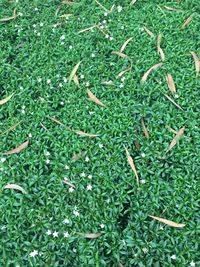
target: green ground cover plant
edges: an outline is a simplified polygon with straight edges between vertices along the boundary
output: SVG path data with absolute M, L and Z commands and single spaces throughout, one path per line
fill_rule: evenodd
M 55 0 L 10 1 L 0 0 L 0 202 L 0 266 L 48 266 L 101 267 L 106 266 L 143 267 L 200 266 L 200 218 L 199 214 L 200 202 L 199 180 L 200 166 L 200 81 L 199 77 L 200 39 L 200 0 L 171 1 L 145 0 L 103 1 L 83 0 L 75 2 Z

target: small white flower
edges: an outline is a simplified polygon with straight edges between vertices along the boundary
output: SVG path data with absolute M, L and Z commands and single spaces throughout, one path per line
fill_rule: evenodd
M 60 40 L 64 40 L 65 38 L 65 36 L 63 34 L 60 38 Z
M 22 114 L 25 114 L 25 110 L 23 108 L 21 111 Z
M 145 153 L 141 153 L 141 156 L 144 157 L 146 156 Z
M 38 8 L 37 7 L 33 10 L 38 11 Z
M 65 169 L 68 170 L 69 170 L 69 166 L 67 165 L 65 165 Z
M 58 232 L 56 231 L 53 232 L 53 237 L 58 237 Z
M 76 210 L 74 210 L 73 213 L 76 217 L 80 216 L 80 213 Z
M 89 111 L 89 115 L 92 115 L 96 112 Z
M 124 29 L 124 25 L 122 25 L 121 27 L 122 31 Z
M 64 45 L 66 43 L 62 42 L 61 41 L 61 45 Z
M 118 6 L 117 9 L 119 13 L 122 11 L 122 7 L 120 6 Z
M 61 100 L 60 105 L 62 105 L 63 107 L 64 104 L 63 100 L 62 102 Z
M 104 16 L 108 16 L 108 13 L 106 12 L 105 11 Z
M 88 178 L 91 179 L 92 179 L 92 175 L 88 175 Z
M 81 177 L 85 177 L 86 175 L 83 171 L 80 175 Z
M 64 77 L 63 78 L 64 83 L 67 83 L 67 79 L 68 78 Z
M 80 76 L 81 79 L 84 79 L 84 75 L 82 73 Z
M 27 108 L 23 105 L 22 108 L 23 109 Z
M 30 257 L 34 257 L 38 255 L 38 251 L 36 250 L 34 250 L 34 251 L 30 253 Z
M 74 189 L 73 187 L 70 187 L 68 191 L 71 193 L 75 190 Z
M 29 138 L 32 138 L 32 134 L 30 133 L 28 134 Z
M 93 185 L 89 184 L 87 186 L 87 191 L 91 191 L 92 190 L 92 186 Z
M 47 84 L 50 84 L 51 82 L 51 80 L 49 78 L 47 81 Z
M 42 23 L 40 23 L 40 25 L 42 28 L 44 24 Z
M 42 34 L 39 32 L 36 34 L 39 36 Z
M 100 226 L 102 229 L 106 226 L 104 224 L 100 224 Z
M 46 161 L 46 164 L 49 164 L 50 162 L 50 160 L 48 158 Z
M 66 219 L 62 222 L 65 224 L 69 224 L 71 222 L 67 219 Z
M 65 238 L 69 237 L 69 233 L 67 232 L 65 232 L 64 235 Z
M 126 78 L 124 77 L 122 77 L 121 79 L 122 83 Z
M 93 54 L 92 52 L 91 57 L 94 58 L 95 56 L 94 52 Z
M 42 80 L 42 78 L 39 77 L 38 80 L 39 84 Z
M 89 157 L 86 157 L 85 160 L 86 162 L 90 161 Z
M 33 28 L 36 28 L 36 24 L 33 24 Z
M 103 144 L 99 144 L 99 148 L 103 148 Z
M 105 20 L 103 20 L 103 24 L 106 24 L 108 22 Z
M 18 88 L 21 90 L 23 90 L 23 87 L 21 86 Z
M 45 153 L 45 156 L 50 156 L 50 154 L 47 150 Z
M 172 254 L 171 259 L 176 260 L 176 255 L 173 255 Z
M 1 162 L 4 163 L 6 160 L 6 158 L 1 158 Z
M 59 87 L 62 87 L 63 86 L 62 83 L 59 83 Z
M 141 180 L 140 181 L 141 184 L 145 184 L 146 182 L 147 181 L 143 179 Z
M 19 12 L 18 11 L 18 16 L 23 16 L 23 13 Z
M 73 247 L 73 252 L 76 253 L 78 251 L 74 248 Z
M 174 96 L 175 98 L 179 98 L 179 95 L 175 94 Z
M 100 25 L 99 29 L 100 27 L 100 29 L 104 29 L 104 25 Z
M 110 40 L 111 41 L 114 39 L 111 35 Z
M 89 85 L 89 82 L 86 82 L 86 87 L 90 86 Z
M 194 261 L 191 261 L 190 264 L 190 266 L 195 267 L 195 265 L 196 265 Z
M 109 37 L 109 35 L 107 33 L 105 37 L 107 40 Z
M 146 248 L 144 248 L 142 249 L 144 253 L 148 253 L 148 249 Z
M 45 233 L 48 235 L 51 235 L 52 234 L 51 230 L 49 230 Z
M 70 51 L 73 47 L 71 44 L 69 47 Z
M 119 87 L 122 88 L 124 87 L 124 84 L 120 84 Z

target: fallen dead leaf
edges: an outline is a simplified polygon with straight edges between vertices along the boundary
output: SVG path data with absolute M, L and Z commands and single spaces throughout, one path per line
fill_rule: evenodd
M 73 155 L 74 156 L 70 159 L 73 161 L 75 161 L 79 160 L 79 159 L 84 157 L 87 153 L 86 151 L 82 151 L 78 153 Z
M 16 13 L 16 9 L 14 9 L 13 14 L 12 16 L 0 19 L 0 22 L 6 22 L 11 20 L 15 20 L 17 16 Z
M 74 185 L 66 179 L 64 179 L 63 182 L 71 187 L 73 187 L 75 190 L 76 186 Z
M 99 136 L 99 134 L 92 134 L 85 132 L 77 130 L 74 130 L 75 133 L 81 136 L 95 137 Z
M 196 54 L 193 52 L 191 52 L 192 55 L 195 62 L 195 66 L 197 75 L 199 74 L 200 70 L 200 61 Z
M 182 107 L 175 102 L 172 98 L 165 94 L 164 95 L 165 97 L 178 108 L 183 111 L 184 111 Z
M 131 71 L 132 69 L 132 64 L 130 67 L 122 71 L 114 77 L 119 78 L 122 76 L 127 72 Z
M 136 168 L 135 167 L 133 160 L 128 151 L 126 147 L 124 146 L 126 153 L 128 162 L 136 177 L 136 179 L 138 187 L 139 187 L 139 179 Z
M 113 85 L 115 84 L 111 81 L 104 81 L 100 83 L 103 85 Z
M 137 0 L 132 0 L 130 4 L 131 5 L 135 4 Z
M 149 75 L 152 71 L 157 69 L 158 68 L 162 66 L 162 63 L 157 63 L 159 64 L 156 64 L 149 69 L 143 76 L 141 81 L 144 83 L 147 79 Z
M 28 146 L 29 142 L 30 141 L 27 141 L 25 142 L 16 148 L 7 152 L 4 152 L 3 155 L 9 155 L 13 154 L 18 153 L 22 150 Z
M 168 150 L 165 152 L 167 153 L 175 146 L 177 142 L 183 134 L 184 132 L 185 126 L 183 127 L 178 131 L 176 135 L 173 139 L 169 146 Z
M 64 15 L 60 15 L 59 18 L 65 18 L 65 19 L 70 17 L 74 15 L 72 14 L 62 14 Z
M 107 13 L 109 13 L 109 10 L 107 9 L 100 3 L 96 0 L 94 1 Z
M 52 117 L 49 119 L 56 123 L 62 126 L 66 129 L 71 131 L 71 129 L 70 128 L 66 126 L 61 122 L 55 118 Z
M 128 58 L 129 57 L 125 54 L 117 51 L 113 51 L 112 54 L 115 54 L 119 56 L 120 57 L 124 58 Z
M 8 184 L 4 186 L 4 189 L 13 189 L 18 190 L 25 194 L 26 194 L 26 192 L 21 186 L 14 184 Z
M 194 12 L 183 24 L 181 27 L 181 29 L 185 28 L 186 25 L 191 21 L 195 14 Z
M 14 93 L 9 96 L 1 100 L 0 101 L 0 106 L 6 103 L 11 99 L 14 94 Z
M 70 5 L 79 4 L 77 2 L 67 1 L 62 1 L 62 4 Z
M 90 100 L 101 106 L 106 107 L 106 105 L 99 100 L 88 88 L 87 91 L 87 92 Z
M 130 37 L 129 39 L 125 41 L 120 50 L 121 54 L 123 52 L 128 44 L 133 38 L 134 37 Z
M 80 61 L 80 62 L 76 64 L 71 73 L 69 77 L 69 84 L 70 84 L 74 77 L 82 61 Z
M 89 31 L 98 26 L 99 25 L 94 25 L 88 28 L 86 28 L 84 29 L 79 31 L 78 33 L 82 33 L 88 31 Z
M 161 47 L 160 48 L 161 40 L 161 34 L 159 34 L 157 40 L 157 46 L 158 52 L 161 56 L 162 61 L 166 60 L 165 59 L 165 55 Z
M 141 120 L 143 131 L 145 135 L 146 138 L 149 139 L 149 134 L 145 125 L 143 118 Z
M 186 225 L 184 224 L 179 224 L 169 220 L 162 218 L 154 216 L 148 216 L 151 217 L 153 219 L 157 220 L 163 223 L 173 227 L 180 228 L 182 228 Z
M 148 28 L 144 27 L 144 29 L 150 37 L 154 37 L 154 33 L 149 30 Z
M 181 11 L 174 8 L 168 6 L 164 6 L 164 8 L 171 11 L 176 11 L 174 12 Z
M 90 239 L 94 239 L 102 235 L 100 234 L 102 233 L 95 233 L 97 234 L 89 233 L 85 233 L 75 232 L 79 235 Z
M 73 78 L 74 83 L 79 87 L 80 87 L 80 85 L 79 80 L 77 75 L 75 74 Z
M 173 93 L 176 93 L 176 87 L 173 79 L 171 75 L 172 74 L 167 74 L 166 79 L 168 86 L 169 90 Z

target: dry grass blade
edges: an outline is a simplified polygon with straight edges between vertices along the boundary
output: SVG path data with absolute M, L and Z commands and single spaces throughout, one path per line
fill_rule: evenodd
M 164 61 L 165 60 L 165 56 L 163 51 L 161 47 L 160 48 L 161 40 L 161 34 L 159 34 L 157 40 L 157 46 L 158 52 L 161 56 L 162 61 Z
M 0 106 L 6 103 L 11 99 L 14 94 L 14 93 L 9 96 L 1 100 L 0 101 Z
M 144 27 L 144 29 L 150 37 L 154 37 L 154 33 L 149 30 L 148 28 Z
M 0 22 L 6 22 L 11 20 L 15 20 L 17 16 L 16 15 L 16 9 L 14 9 L 13 14 L 11 17 L 8 17 L 0 19 Z
M 95 1 L 105 12 L 109 13 L 109 10 L 107 9 L 100 3 L 96 0 Z
M 106 107 L 106 105 L 99 100 L 88 88 L 87 92 L 90 100 L 101 106 Z
M 195 66 L 197 75 L 199 74 L 200 70 L 200 61 L 196 54 L 193 52 L 191 52 L 192 55 L 195 62 Z
M 128 44 L 133 38 L 134 37 L 130 37 L 129 39 L 125 41 L 120 50 L 121 54 L 123 52 Z
M 123 267 L 125 266 L 120 263 L 119 264 L 119 267 Z
M 141 81 L 144 83 L 147 79 L 149 75 L 152 71 L 157 69 L 158 68 L 162 66 L 162 63 L 157 63 L 159 64 L 156 64 L 149 69 L 143 76 Z
M 145 135 L 146 138 L 149 139 L 149 134 L 145 125 L 143 118 L 141 120 L 143 131 Z
M 77 75 L 75 74 L 73 78 L 74 83 L 79 87 L 80 87 L 80 85 L 79 80 Z
M 175 136 L 170 144 L 168 149 L 166 153 L 167 153 L 175 146 L 177 142 L 183 134 L 184 132 L 185 126 L 183 127 L 177 132 L 176 136 Z
M 111 81 L 104 81 L 100 83 L 103 85 L 113 85 L 115 84 Z
M 92 30 L 94 28 L 98 26 L 96 25 L 94 25 L 88 28 L 86 28 L 84 29 L 79 31 L 78 33 L 81 33 Z
M 184 111 L 183 108 L 178 105 L 172 98 L 165 94 L 163 95 L 178 108 L 183 111 Z
M 62 6 L 60 6 L 62 5 L 58 6 L 57 10 L 55 12 L 55 16 L 57 16 Z
M 3 155 L 9 155 L 17 153 L 24 149 L 28 146 L 29 142 L 30 141 L 27 141 L 25 142 L 16 148 L 7 152 L 3 153 Z
M 153 219 L 157 220 L 163 223 L 173 227 L 180 228 L 182 228 L 186 225 L 184 224 L 179 224 L 169 220 L 162 218 L 154 216 L 148 216 L 151 217 Z
M 61 122 L 55 118 L 52 117 L 49 119 L 56 123 L 64 127 L 65 129 L 70 130 L 72 130 L 70 128 L 66 126 Z
M 79 135 L 82 136 L 92 137 L 96 137 L 100 135 L 98 134 L 92 134 L 85 132 L 77 130 L 74 131 L 74 132 Z
M 70 76 L 69 77 L 69 84 L 70 84 L 74 77 L 82 61 L 78 62 L 80 63 L 77 63 L 71 72 Z
M 73 14 L 62 14 L 64 15 L 60 15 L 59 18 L 66 18 L 64 19 L 71 17 L 69 16 L 73 16 Z
M 122 76 L 127 72 L 131 71 L 132 69 L 132 64 L 131 67 L 128 68 L 120 72 L 120 73 L 115 76 L 116 78 L 120 78 Z
M 176 93 L 176 87 L 173 79 L 171 75 L 172 74 L 167 74 L 166 79 L 168 86 L 169 90 L 173 93 Z
M 132 0 L 130 4 L 131 5 L 135 4 L 137 0 Z
M 41 123 L 40 124 L 42 127 L 43 128 L 47 131 L 49 130 L 45 127 L 45 125 Z
M 77 234 L 86 238 L 93 239 L 97 238 L 102 235 L 100 234 L 102 233 L 95 233 L 97 234 L 89 233 L 84 233 L 76 232 Z
M 183 24 L 181 27 L 181 29 L 185 28 L 186 25 L 191 21 L 195 14 L 194 12 Z
M 63 182 L 71 187 L 75 189 L 77 187 L 74 185 L 66 179 L 64 179 Z
M 0 136 L 1 136 L 13 130 L 20 124 L 21 124 L 22 121 L 19 122 L 9 128 L 5 131 L 0 134 Z
M 4 189 L 13 189 L 18 190 L 25 194 L 26 194 L 26 192 L 21 186 L 14 184 L 8 184 L 4 186 Z
M 168 130 L 174 133 L 175 134 L 179 133 L 172 128 L 168 126 L 167 125 Z M 189 138 L 185 135 L 183 135 L 184 138 Z
M 113 51 L 112 54 L 115 54 L 119 56 L 120 57 L 124 58 L 128 58 L 129 57 L 125 54 L 117 51 Z
M 79 4 L 77 2 L 67 1 L 62 1 L 62 4 L 70 5 Z
M 82 151 L 78 153 L 73 155 L 74 156 L 70 159 L 73 161 L 76 161 L 80 159 L 86 155 L 88 153 L 86 151 Z
M 176 9 L 168 6 L 164 6 L 165 9 L 172 11 L 180 11 Z
M 133 160 L 128 151 L 126 147 L 124 146 L 126 153 L 128 162 L 136 177 L 136 179 L 138 187 L 139 187 L 139 179 L 136 168 L 135 167 Z

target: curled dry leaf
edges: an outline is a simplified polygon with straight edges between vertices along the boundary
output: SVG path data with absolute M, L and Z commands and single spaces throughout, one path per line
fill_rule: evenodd
M 199 74 L 200 70 L 200 61 L 196 54 L 193 52 L 191 52 L 192 55 L 195 62 L 195 66 L 197 75 Z
M 132 64 L 130 67 L 122 71 L 114 77 L 119 78 L 122 76 L 127 72 L 131 71 L 132 69 Z
M 165 94 L 164 95 L 165 97 L 178 108 L 183 111 L 184 111 L 182 107 L 175 102 L 172 98 Z
M 63 182 L 71 187 L 73 187 L 75 190 L 76 186 L 74 185 L 66 179 L 64 179 Z
M 79 80 L 77 75 L 75 74 L 73 78 L 74 83 L 79 87 L 80 87 L 80 85 Z
M 94 239 L 102 235 L 100 234 L 102 233 L 94 233 L 96 234 L 90 233 L 83 233 L 77 232 L 78 235 L 91 239 Z
M 168 86 L 169 90 L 173 93 L 176 93 L 176 87 L 173 79 L 171 75 L 172 74 L 167 74 L 166 79 Z
M 154 33 L 149 30 L 148 28 L 144 27 L 144 29 L 150 37 L 154 37 Z
M 16 9 L 14 9 L 13 14 L 11 17 L 8 17 L 0 19 L 0 22 L 6 22 L 11 20 L 15 20 L 17 16 L 16 13 Z
M 128 58 L 129 57 L 125 54 L 121 52 L 115 51 L 113 51 L 112 54 L 115 54 L 119 56 L 120 57 L 124 58 Z
M 129 39 L 125 41 L 120 50 L 121 54 L 123 52 L 128 44 L 133 38 L 134 37 L 130 37 Z
M 136 179 L 138 187 L 139 187 L 139 179 L 136 168 L 135 167 L 133 160 L 128 151 L 126 147 L 124 146 L 126 153 L 128 162 L 136 177 Z
M 70 76 L 69 77 L 69 84 L 70 84 L 74 77 L 82 61 L 78 62 L 80 63 L 77 63 L 71 72 Z
M 101 106 L 106 107 L 106 105 L 101 102 L 88 88 L 87 92 L 90 100 Z
M 152 71 L 157 69 L 158 68 L 162 66 L 162 63 L 157 63 L 159 64 L 156 64 L 149 69 L 143 76 L 141 81 L 144 82 L 146 81 L 149 75 Z
M 100 135 L 98 134 L 92 134 L 85 132 L 77 130 L 74 131 L 74 132 L 79 135 L 82 136 L 92 137 L 96 137 Z
M 0 106 L 6 103 L 11 99 L 14 94 L 14 93 L 9 96 L 1 100 L 0 101 Z
M 143 130 L 144 133 L 146 138 L 149 139 L 149 134 L 146 127 L 143 119 L 141 119 L 142 126 Z
M 3 155 L 9 155 L 14 154 L 19 152 L 28 146 L 29 142 L 30 141 L 27 141 L 25 142 L 16 148 L 7 152 L 4 152 Z
M 4 189 L 13 189 L 18 190 L 25 194 L 26 194 L 26 192 L 21 186 L 14 184 L 8 184 L 4 186 Z
M 165 55 L 161 47 L 160 48 L 161 40 L 161 34 L 159 34 L 157 40 L 157 46 L 158 52 L 161 56 L 162 61 L 166 60 L 165 59 Z
M 176 228 L 182 228 L 186 225 L 184 224 L 182 224 L 176 223 L 172 221 L 162 218 L 154 216 L 148 216 L 151 217 L 153 219 L 157 220 L 163 223 Z
M 186 25 L 191 21 L 195 14 L 194 12 L 183 24 L 181 27 L 181 29 L 185 28 Z
M 118 266 L 123 267 L 125 266 L 120 263 L 121 264 Z
M 170 144 L 168 149 L 166 153 L 170 151 L 176 144 L 177 142 L 183 134 L 184 132 L 185 126 L 181 128 L 176 134 L 176 136 L 175 136 Z

